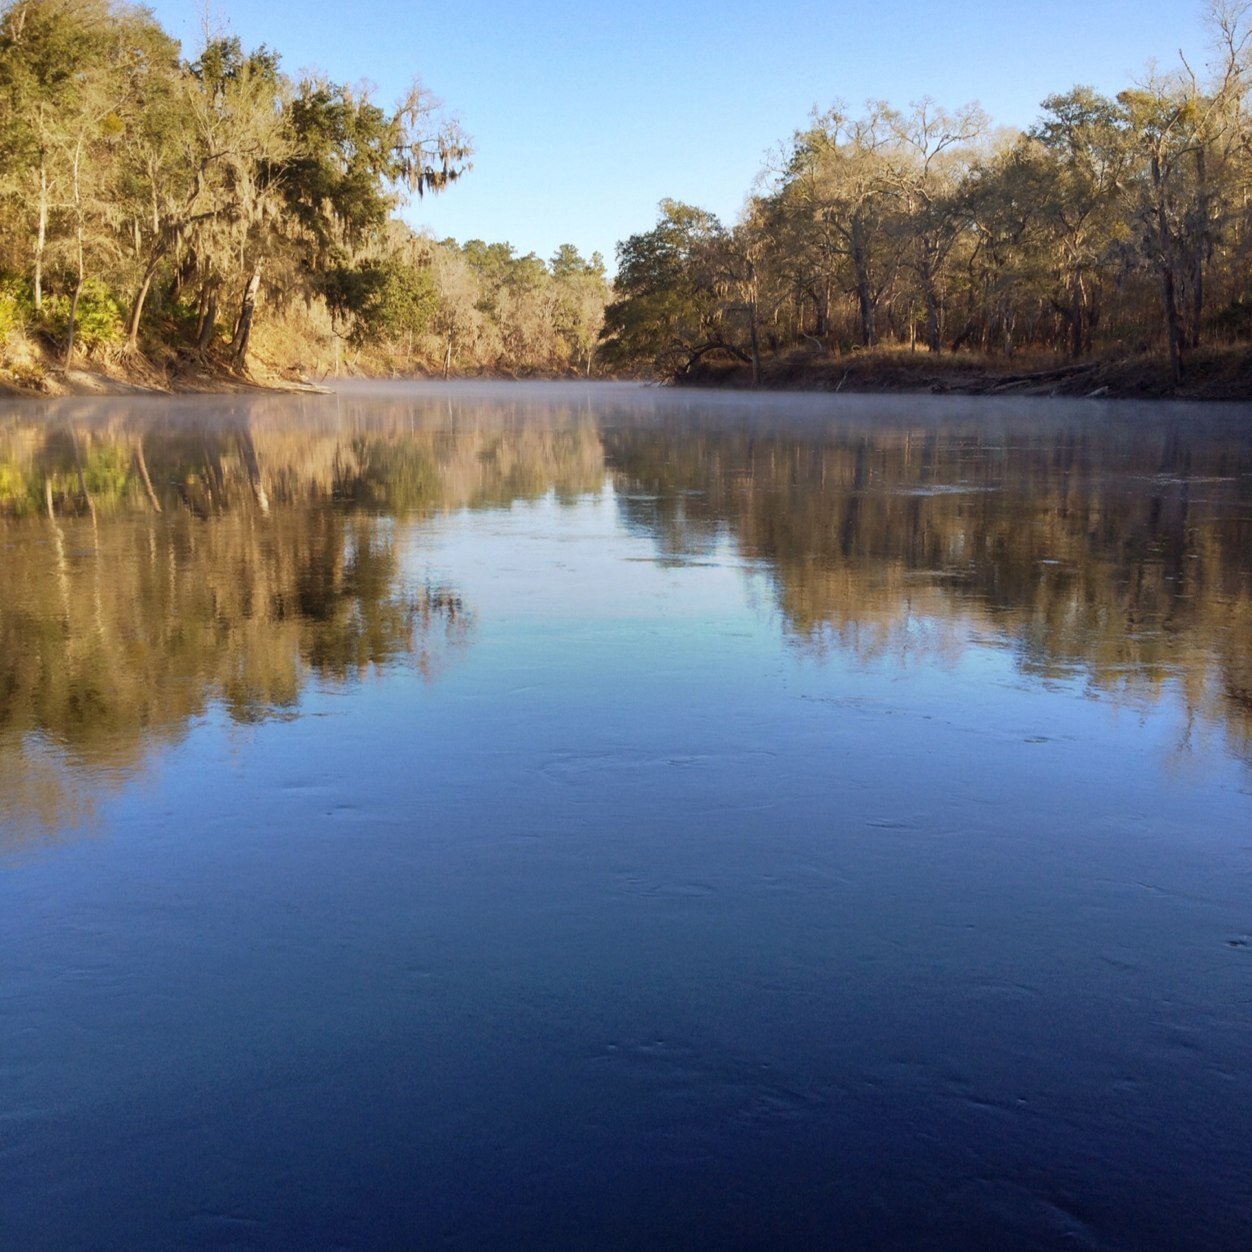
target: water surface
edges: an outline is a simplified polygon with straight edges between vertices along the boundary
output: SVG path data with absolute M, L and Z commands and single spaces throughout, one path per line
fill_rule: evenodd
M 1252 415 L 1247 408 L 918 398 L 712 396 L 619 386 L 393 386 L 348 387 L 336 396 L 84 401 L 0 406 L 0 1247 L 21 1249 L 772 1246 L 1243 1248 L 1252 1226 Z

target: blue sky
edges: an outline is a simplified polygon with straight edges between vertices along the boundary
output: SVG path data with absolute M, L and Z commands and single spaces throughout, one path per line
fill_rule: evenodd
M 1171 67 L 1181 46 L 1195 65 L 1207 51 L 1198 0 L 1037 0 L 1032 3 L 904 0 L 749 3 L 738 0 L 638 0 L 620 8 L 561 0 L 524 4 L 493 0 L 363 0 L 334 6 L 271 0 L 215 0 L 212 12 L 250 47 L 263 42 L 280 52 L 288 73 L 318 67 L 338 81 L 375 83 L 381 99 L 391 103 L 416 75 L 459 116 L 476 145 L 475 170 L 443 196 L 410 207 L 405 216 L 439 236 L 501 240 L 547 257 L 564 241 L 611 258 L 616 241 L 653 225 L 657 201 L 666 196 L 699 204 L 732 222 L 771 150 L 803 124 L 812 107 L 884 97 L 900 107 L 927 94 L 951 108 L 976 98 L 1000 125 L 1027 126 L 1044 96 L 1082 82 L 1112 93 L 1141 76 L 1149 58 Z M 190 53 L 200 39 L 203 5 L 195 0 L 158 0 L 149 6 Z

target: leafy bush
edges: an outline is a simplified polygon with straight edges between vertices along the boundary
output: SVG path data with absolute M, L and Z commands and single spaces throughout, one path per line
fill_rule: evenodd
M 122 308 L 103 281 L 94 278 L 86 280 L 80 293 L 76 312 L 75 331 L 75 344 L 88 351 L 98 346 L 120 341 L 124 325 Z M 45 325 L 62 342 L 68 335 L 72 295 L 57 295 L 45 301 L 44 311 Z
M 28 288 L 20 280 L 9 279 L 0 281 L 0 349 L 12 335 L 24 331 L 33 313 L 33 302 Z

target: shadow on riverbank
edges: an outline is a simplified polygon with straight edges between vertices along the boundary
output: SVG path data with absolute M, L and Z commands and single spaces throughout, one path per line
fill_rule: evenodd
M 1175 383 L 1166 358 L 1149 355 L 1106 361 L 1067 362 L 1036 358 L 1005 359 L 972 354 L 942 354 L 886 348 L 840 355 L 797 352 L 761 359 L 761 385 L 764 389 L 866 393 L 881 392 L 928 392 L 938 394 L 1078 396 L 1117 398 L 1174 398 L 1204 400 L 1252 400 L 1252 348 L 1204 348 L 1188 355 L 1182 383 Z M 747 362 L 703 359 L 677 381 L 686 386 L 750 388 L 752 372 Z

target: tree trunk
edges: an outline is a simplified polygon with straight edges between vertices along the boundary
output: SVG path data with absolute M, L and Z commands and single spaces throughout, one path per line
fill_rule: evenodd
M 149 292 L 159 259 L 151 261 L 145 271 L 138 290 L 132 304 L 127 326 L 127 350 L 134 352 L 137 347 L 137 338 L 144 305 Z
M 751 364 L 751 384 L 753 388 L 760 387 L 761 375 L 757 313 L 757 306 L 754 298 L 749 304 L 749 321 Z
M 1198 227 L 1192 247 L 1191 280 L 1191 323 L 1187 337 L 1187 346 L 1193 349 L 1198 348 L 1201 342 L 1205 279 L 1205 262 L 1211 246 L 1210 226 L 1211 222 L 1210 195 L 1207 180 L 1207 165 L 1203 142 L 1196 148 L 1197 208 Z
M 1171 374 L 1175 383 L 1181 382 L 1182 374 L 1181 357 L 1182 331 L 1177 303 L 1175 277 L 1172 267 L 1167 260 L 1162 263 L 1162 291 Z
M 1201 345 L 1201 329 L 1204 301 L 1204 258 L 1202 253 L 1198 250 L 1193 262 L 1192 289 L 1192 313 L 1187 345 L 1194 350 Z
M 34 285 L 33 294 L 34 308 L 37 313 L 42 310 L 43 296 L 43 260 L 46 244 L 48 217 L 48 190 L 46 166 L 41 159 L 38 227 L 34 263 Z
M 198 267 L 198 259 L 195 252 L 192 248 L 186 254 L 181 263 L 176 268 L 167 291 L 167 296 L 170 302 L 176 301 L 182 290 L 195 275 Z
M 77 309 L 83 286 L 81 269 L 74 290 L 69 311 L 67 339 L 64 357 L 64 368 L 68 370 L 71 366 L 75 341 L 76 319 Z
M 805 334 L 804 326 L 805 320 L 803 302 L 805 298 L 812 302 L 814 319 L 812 336 L 820 340 L 827 334 L 829 327 L 829 293 L 826 285 L 818 286 L 804 286 L 800 291 L 795 314 L 800 334 Z
M 246 356 L 254 317 L 255 307 L 261 279 L 260 265 L 256 265 L 244 290 L 235 337 L 232 342 L 232 357 L 237 368 L 246 368 Z
M 856 270 L 856 284 L 861 332 L 861 339 L 863 347 L 873 347 L 876 341 L 874 322 L 874 305 L 869 278 L 858 256 Z
M 938 355 L 942 351 L 939 299 L 933 275 L 927 273 L 924 278 L 924 289 L 927 317 L 927 345 L 930 352 Z
M 68 370 L 72 364 L 76 325 L 77 310 L 84 283 L 85 268 L 84 255 L 83 222 L 80 177 L 80 164 L 84 137 L 80 134 L 75 150 L 73 161 L 73 189 L 75 213 L 75 229 L 77 264 L 77 277 L 69 314 L 67 341 L 63 366 Z M 92 505 L 93 522 L 96 514 Z
M 1182 330 L 1179 312 L 1174 264 L 1170 254 L 1172 238 L 1167 215 L 1166 196 L 1159 157 L 1154 155 L 1151 162 L 1152 184 L 1155 195 L 1156 243 L 1159 248 L 1163 306 L 1171 373 L 1175 384 L 1181 380 L 1182 370 L 1181 360 Z
M 875 338 L 874 332 L 872 299 L 867 284 L 858 279 L 857 288 L 858 303 L 862 346 L 867 347 L 873 346 Z
M 216 323 L 218 302 L 216 287 L 212 287 L 206 294 L 204 299 L 201 318 L 197 333 L 197 350 L 203 353 L 209 349 L 216 331 Z

